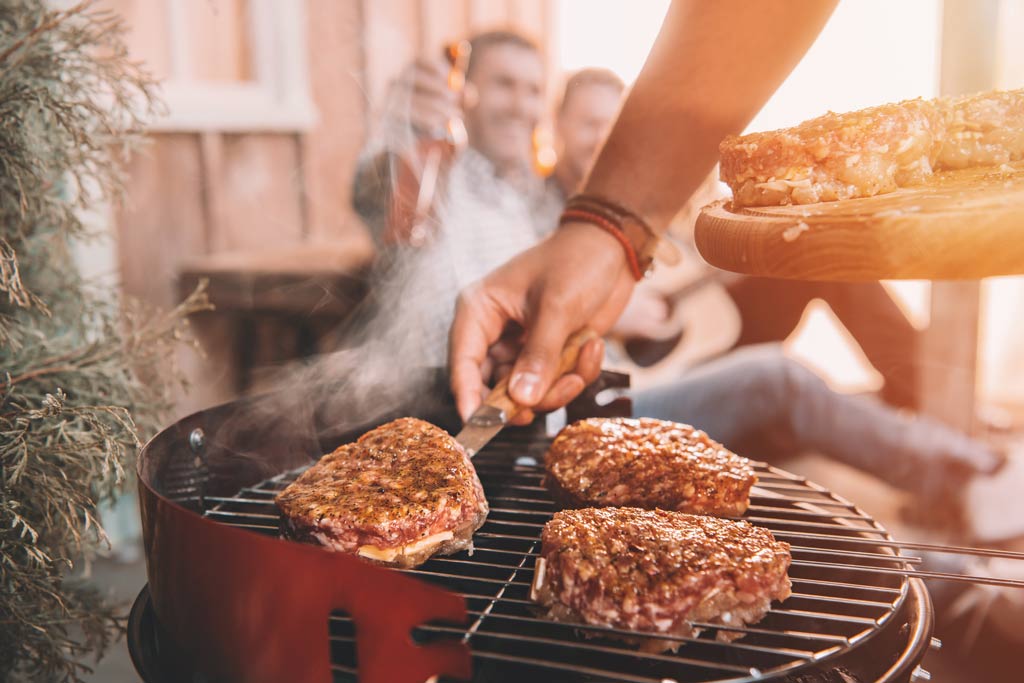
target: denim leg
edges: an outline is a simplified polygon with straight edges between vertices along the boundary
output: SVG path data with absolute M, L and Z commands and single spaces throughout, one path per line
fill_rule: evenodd
M 897 486 L 920 493 L 932 494 L 972 471 L 986 471 L 998 466 L 999 458 L 989 447 L 930 418 L 907 418 L 870 397 L 846 395 L 832 391 L 815 373 L 783 355 L 780 345 L 767 344 L 743 348 L 693 370 L 675 382 L 634 394 L 634 414 L 690 423 L 702 429 L 713 438 L 752 457 L 771 458 L 783 451 L 814 451 L 872 473 Z
M 634 411 L 636 415 L 683 422 L 699 427 L 715 439 L 727 445 L 732 445 L 753 433 L 777 424 L 787 418 L 785 383 L 780 363 L 785 359 L 774 343 L 746 347 L 694 368 L 674 382 L 633 393 Z

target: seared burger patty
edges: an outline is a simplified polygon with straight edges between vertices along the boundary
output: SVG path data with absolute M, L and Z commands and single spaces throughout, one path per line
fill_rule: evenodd
M 554 440 L 546 456 L 547 485 L 558 500 L 569 507 L 602 506 L 630 506 L 726 516 L 741 516 L 748 506 L 750 489 L 757 479 L 748 460 L 733 453 L 701 431 L 688 425 L 653 419 L 589 418 L 565 427 Z
M 542 548 L 535 574 L 531 598 L 544 607 L 549 618 L 638 631 L 680 636 L 697 635 L 692 622 L 712 623 L 738 627 L 761 620 L 773 600 L 785 600 L 791 593 L 787 571 L 791 560 L 789 544 L 776 541 L 769 530 L 742 522 L 668 511 L 631 508 L 590 508 L 558 512 L 542 531 Z M 671 647 L 671 641 L 648 638 L 644 649 L 661 650 Z M 720 630 L 720 640 L 736 635 Z
M 317 543 L 335 551 L 356 554 L 380 563 L 411 567 L 420 564 L 435 554 L 448 554 L 472 547 L 472 533 L 482 525 L 489 509 L 479 479 L 464 449 L 447 432 L 419 419 L 402 418 L 365 433 L 356 443 L 344 445 L 322 458 L 275 498 L 285 519 L 284 534 L 298 540 Z

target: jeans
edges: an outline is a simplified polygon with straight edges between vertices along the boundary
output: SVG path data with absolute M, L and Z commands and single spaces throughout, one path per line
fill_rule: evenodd
M 738 346 L 784 340 L 797 326 L 808 304 L 816 298 L 825 301 L 861 348 L 868 360 L 882 376 L 885 382 L 880 395 L 883 401 L 896 407 L 913 409 L 918 406 L 919 356 L 920 333 L 915 329 L 880 282 L 853 283 L 801 281 L 753 277 L 742 277 L 726 286 L 740 313 L 743 323 Z
M 813 451 L 865 470 L 900 488 L 928 497 L 943 496 L 960 487 L 964 476 L 977 471 L 990 471 L 998 467 L 1001 459 L 988 446 L 927 417 L 907 417 L 871 397 L 840 394 L 830 389 L 815 373 L 784 355 L 777 343 L 747 346 L 686 372 L 679 380 L 633 394 L 634 415 L 691 423 L 739 454 L 767 460 L 804 451 Z

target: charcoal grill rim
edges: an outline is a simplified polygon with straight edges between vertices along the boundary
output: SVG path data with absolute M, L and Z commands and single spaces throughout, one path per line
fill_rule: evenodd
M 931 647 L 935 623 L 935 613 L 933 604 L 925 583 L 922 579 L 914 577 L 907 581 L 907 599 L 914 593 L 915 599 L 921 603 L 921 608 L 908 615 L 908 621 L 911 625 L 911 632 L 908 636 L 908 642 L 897 659 L 884 674 L 883 680 L 904 680 L 913 681 L 912 674 L 922 661 Z M 913 614 L 917 615 L 917 620 L 913 619 Z

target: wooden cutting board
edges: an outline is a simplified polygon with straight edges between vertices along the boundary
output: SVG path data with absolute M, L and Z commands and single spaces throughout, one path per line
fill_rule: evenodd
M 990 276 L 1024 274 L 1024 161 L 998 167 L 936 173 L 927 184 L 874 197 L 803 205 L 745 208 L 734 211 L 727 200 L 704 207 L 696 222 L 695 237 L 698 250 L 709 263 L 722 269 L 753 275 L 810 280 L 863 281 L 883 279 L 977 279 Z

